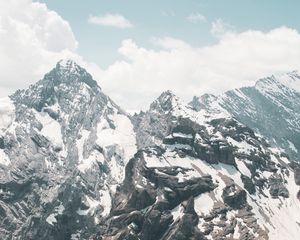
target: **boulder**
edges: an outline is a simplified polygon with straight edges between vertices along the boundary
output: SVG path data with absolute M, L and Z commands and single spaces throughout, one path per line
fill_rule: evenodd
M 277 198 L 280 196 L 286 198 L 290 197 L 289 196 L 289 192 L 287 188 L 286 188 L 284 184 L 284 180 L 277 174 L 273 174 L 269 179 L 269 191 L 271 195 L 273 198 Z
M 246 197 L 246 191 L 242 189 L 233 183 L 230 185 L 226 186 L 223 190 L 222 197 L 225 203 L 231 207 L 235 209 L 239 209 L 245 206 L 247 202 Z

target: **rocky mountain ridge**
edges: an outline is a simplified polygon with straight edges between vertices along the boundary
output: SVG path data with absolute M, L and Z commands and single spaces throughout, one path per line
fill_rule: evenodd
M 258 80 L 254 87 L 245 87 L 229 91 L 219 96 L 206 94 L 200 97 L 195 97 L 190 104 L 195 110 L 206 109 L 210 111 L 225 111 L 242 123 L 250 127 L 265 137 L 272 145 L 282 149 L 295 161 L 300 161 L 300 77 L 299 72 L 295 71 L 289 73 L 276 75 Z
M 105 239 L 109 240 L 140 239 L 146 240 L 163 239 L 279 239 L 297 239 L 300 232 L 300 165 L 288 159 L 286 154 L 273 147 L 261 136 L 232 117 L 227 111 L 201 108 L 197 111 L 185 104 L 170 91 L 166 91 L 152 103 L 148 111 L 130 117 L 105 94 L 84 68 L 69 60 L 60 62 L 44 78 L 27 89 L 18 91 L 9 98 L 0 100 L 0 208 L 0 238 L 10 240 L 45 239 L 62 240 Z

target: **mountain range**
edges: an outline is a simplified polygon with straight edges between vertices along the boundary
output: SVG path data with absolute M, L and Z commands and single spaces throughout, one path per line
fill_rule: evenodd
M 100 240 L 175 240 L 238 239 L 242 240 L 261 239 L 297 240 L 300 233 L 300 166 L 299 162 L 300 140 L 300 99 L 299 86 L 300 78 L 297 72 L 259 80 L 255 86 L 233 90 L 219 96 L 207 95 L 196 97 L 187 105 L 170 91 L 163 92 L 150 106 L 148 110 L 131 116 L 106 95 L 87 71 L 71 60 L 61 61 L 41 80 L 24 90 L 19 90 L 9 97 L 0 100 L 0 240 L 15 240 L 83 240 L 87 239 Z

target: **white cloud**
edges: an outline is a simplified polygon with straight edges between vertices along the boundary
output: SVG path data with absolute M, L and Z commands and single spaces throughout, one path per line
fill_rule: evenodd
M 176 39 L 169 37 L 165 37 L 163 38 L 152 38 L 152 43 L 158 46 L 162 47 L 166 49 L 180 49 L 191 48 L 191 46 L 189 44 L 182 40 Z
M 223 21 L 223 20 L 219 18 L 212 22 L 211 31 L 210 29 L 211 34 L 215 36 L 216 37 L 221 37 L 223 35 L 234 31 L 234 27 L 230 24 Z
M 128 109 L 133 109 L 146 108 L 149 103 L 164 90 L 170 89 L 186 100 L 191 100 L 193 95 L 200 95 L 204 93 L 213 93 L 217 94 L 230 89 L 254 84 L 259 78 L 281 72 L 291 71 L 296 69 L 300 69 L 300 34 L 295 30 L 285 27 L 281 27 L 268 32 L 255 31 L 251 30 L 240 33 L 232 32 L 228 32 L 222 36 L 217 44 L 203 47 L 192 47 L 180 40 L 168 38 L 155 39 L 163 49 L 157 50 L 149 49 L 138 46 L 133 40 L 124 40 L 118 52 L 126 59 L 121 61 L 116 62 L 103 72 L 101 83 L 104 90 L 114 99 Z
M 123 28 L 129 28 L 133 27 L 133 24 L 127 19 L 123 16 L 119 14 L 109 14 L 109 13 L 102 16 L 92 16 L 94 15 L 89 16 L 88 21 L 90 24 L 94 24 L 98 25 L 107 26 L 113 27 L 125 29 Z
M 204 22 L 206 22 L 206 17 L 203 15 L 199 13 L 194 13 L 190 15 L 187 17 L 187 20 L 193 23 Z
M 0 1 L 0 64 L 1 68 L 0 75 L 0 97 L 11 93 L 18 88 L 24 88 L 40 79 L 47 71 L 54 67 L 56 62 L 63 58 L 72 58 L 86 66 L 92 65 L 85 62 L 76 52 L 78 44 L 68 22 L 63 19 L 55 12 L 50 10 L 43 4 L 29 0 L 8 0 L 6 1 Z M 93 66 L 91 66 L 95 73 L 100 72 Z

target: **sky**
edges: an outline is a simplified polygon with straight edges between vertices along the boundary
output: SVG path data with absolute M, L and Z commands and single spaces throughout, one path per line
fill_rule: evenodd
M 156 47 L 151 43 L 151 38 L 155 37 L 159 38 L 167 36 L 174 38 L 183 40 L 195 47 L 199 47 L 213 44 L 218 42 L 210 32 L 212 22 L 220 19 L 234 26 L 236 30 L 240 32 L 252 29 L 264 31 L 268 31 L 281 26 L 287 26 L 299 30 L 300 26 L 299 16 L 300 2 L 296 0 L 292 1 L 272 0 L 189 0 L 185 1 L 181 0 L 155 0 L 151 1 L 139 0 L 90 0 L 86 1 L 78 0 L 46 0 L 38 2 L 46 3 L 50 10 L 54 10 L 66 20 L 69 22 L 76 37 L 80 44 L 78 49 L 79 53 L 89 59 L 98 63 L 102 67 L 106 67 L 111 64 L 119 58 L 117 51 L 121 44 L 122 40 L 130 38 L 143 47 L 152 48 Z M 97 16 L 104 16 L 106 13 L 119 14 L 127 18 L 135 27 L 122 29 L 107 27 L 100 27 L 96 25 L 90 24 L 87 20 L 90 15 Z M 188 16 L 201 14 L 206 20 L 193 23 L 187 20 Z
M 146 1 L 142 0 L 63 0 L 7 0 L 0 3 L 0 97 L 6 96 L 19 88 L 25 88 L 38 80 L 61 59 L 70 57 L 88 70 L 106 93 L 122 107 L 128 110 L 145 109 L 161 92 L 169 89 L 187 102 L 194 96 L 206 93 L 220 94 L 229 89 L 252 85 L 260 78 L 279 73 L 300 69 L 300 21 L 298 12 L 300 2 L 295 0 L 282 1 L 278 0 L 185 0 Z

